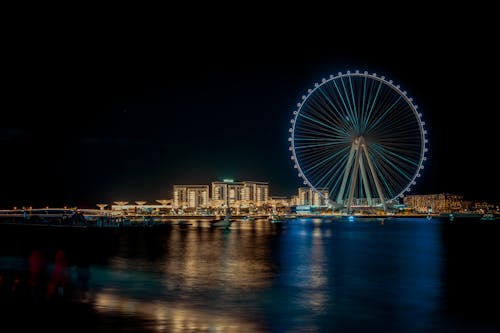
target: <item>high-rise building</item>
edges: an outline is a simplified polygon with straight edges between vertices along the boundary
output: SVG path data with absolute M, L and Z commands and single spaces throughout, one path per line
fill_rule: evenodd
M 179 208 L 183 209 L 188 208 L 196 209 L 208 207 L 209 201 L 209 185 L 173 185 L 173 207 L 178 209 Z
M 300 187 L 298 190 L 298 205 L 305 206 L 303 205 L 318 206 L 326 206 L 328 203 L 328 189 L 318 189 L 321 195 L 310 187 Z
M 245 181 L 243 183 L 243 196 L 242 200 L 245 200 L 253 203 L 255 206 L 260 207 L 264 205 L 268 201 L 269 191 L 269 185 L 267 182 Z
M 444 213 L 457 212 L 463 209 L 462 201 L 463 197 L 458 195 L 443 193 L 441 194 L 417 195 L 408 195 L 403 198 L 403 203 L 409 208 L 410 208 L 416 212 L 422 213 L 426 213 L 430 210 L 435 213 Z
M 211 207 L 221 207 L 227 203 L 230 207 L 243 206 L 252 204 L 257 207 L 264 205 L 268 201 L 269 185 L 267 182 L 248 181 L 239 182 L 235 182 L 231 179 L 226 179 L 222 181 L 215 181 L 211 183 Z

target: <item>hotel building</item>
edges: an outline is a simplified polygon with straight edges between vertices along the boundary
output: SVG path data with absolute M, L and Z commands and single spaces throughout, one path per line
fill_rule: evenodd
M 173 208 L 179 209 L 192 209 L 207 208 L 209 205 L 209 185 L 173 185 Z
M 329 194 L 328 189 L 319 189 L 321 195 L 309 187 L 298 187 L 297 205 L 304 206 L 308 205 L 311 206 L 326 206 L 328 203 L 328 198 L 327 200 Z
M 246 206 L 253 205 L 256 207 L 261 207 L 268 201 L 269 189 L 269 184 L 266 182 L 246 181 L 240 182 L 235 182 L 229 179 L 226 179 L 222 181 L 215 181 L 211 183 L 211 206 L 215 208 L 224 206 L 227 201 L 229 207 Z
M 458 212 L 463 210 L 463 196 L 458 195 L 443 193 L 441 194 L 417 195 L 408 195 L 403 198 L 403 202 L 407 208 L 409 208 L 418 213 L 426 213 L 430 211 L 434 213 L 445 213 Z

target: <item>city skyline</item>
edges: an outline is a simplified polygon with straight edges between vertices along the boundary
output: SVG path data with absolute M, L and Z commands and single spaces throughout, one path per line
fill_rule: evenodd
M 206 179 L 253 179 L 270 182 L 270 195 L 291 196 L 303 184 L 293 167 L 288 149 L 288 129 L 295 105 L 309 88 L 328 75 L 355 69 L 381 74 L 401 85 L 420 107 L 428 132 L 429 150 L 422 176 L 409 194 L 456 193 L 470 200 L 499 201 L 497 167 L 493 161 L 496 124 L 494 117 L 495 86 L 491 82 L 489 70 L 496 56 L 490 44 L 480 42 L 461 28 L 443 38 L 443 30 L 436 24 L 436 31 L 410 33 L 405 40 L 359 42 L 348 39 L 325 46 L 312 39 L 306 47 L 292 34 L 281 36 L 254 31 L 237 40 L 222 38 L 213 41 L 199 35 L 188 43 L 185 36 L 172 37 L 167 47 L 152 43 L 156 37 L 129 40 L 124 36 L 108 41 L 105 36 L 90 33 L 90 40 L 81 34 L 72 41 L 45 41 L 39 36 L 32 37 L 33 53 L 24 45 L 14 43 L 8 54 L 10 61 L 5 78 L 8 84 L 0 135 L 0 143 L 4 156 L 0 205 L 7 208 L 13 205 L 84 205 L 136 198 L 151 200 L 170 196 L 173 184 L 197 184 Z

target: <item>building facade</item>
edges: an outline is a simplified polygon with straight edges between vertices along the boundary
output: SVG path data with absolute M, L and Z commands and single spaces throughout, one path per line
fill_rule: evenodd
M 328 189 L 318 189 L 321 195 L 310 187 L 298 187 L 297 205 L 304 206 L 328 206 Z
M 209 185 L 173 185 L 173 208 L 178 209 L 195 209 L 207 208 L 209 205 Z
M 215 181 L 211 183 L 211 207 L 216 208 L 221 207 L 227 204 L 230 207 L 241 207 L 239 206 L 247 207 L 251 205 L 257 207 L 261 207 L 268 201 L 269 189 L 269 184 L 265 182 L 249 181 L 237 182 L 227 179 L 223 181 Z
M 403 202 L 407 208 L 409 208 L 418 213 L 426 213 L 430 212 L 437 213 L 444 213 L 459 212 L 463 210 L 463 197 L 459 195 L 444 193 L 440 194 L 418 195 L 408 195 L 403 198 Z

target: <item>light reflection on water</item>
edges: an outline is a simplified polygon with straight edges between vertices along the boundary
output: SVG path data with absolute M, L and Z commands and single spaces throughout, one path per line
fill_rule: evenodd
M 44 243 L 37 234 L 37 248 L 41 249 L 50 257 L 56 248 L 64 248 L 70 259 L 72 281 L 77 281 L 81 262 L 88 264 L 90 275 L 86 293 L 81 293 L 75 283 L 72 292 L 73 300 L 86 304 L 96 311 L 96 325 L 112 326 L 115 330 L 129 328 L 132 322 L 136 331 L 180 332 L 193 331 L 224 332 L 370 331 L 393 332 L 465 332 L 472 329 L 477 332 L 494 332 L 498 327 L 490 317 L 464 316 L 449 305 L 449 300 L 457 300 L 456 279 L 468 267 L 459 267 L 450 263 L 450 257 L 459 250 L 458 240 L 450 241 L 450 234 L 457 239 L 464 235 L 450 233 L 450 226 L 437 220 L 387 219 L 358 219 L 353 223 L 335 219 L 297 219 L 274 225 L 262 220 L 251 222 L 234 222 L 230 230 L 210 229 L 207 221 L 191 221 L 192 225 L 134 230 L 111 230 L 98 234 L 87 235 L 82 233 L 46 234 Z M 0 246 L 0 272 L 21 271 L 26 263 L 26 254 L 33 249 L 33 242 L 12 242 L 11 246 Z M 463 302 L 458 309 L 481 310 L 481 305 Z M 498 286 L 490 285 L 493 295 L 498 295 Z M 29 240 L 30 236 L 23 232 L 23 238 Z

